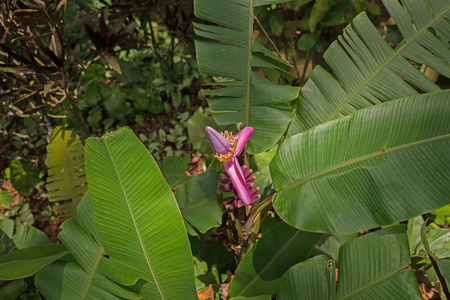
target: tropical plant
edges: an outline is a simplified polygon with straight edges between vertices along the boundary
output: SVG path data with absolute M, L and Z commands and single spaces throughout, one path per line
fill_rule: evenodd
M 50 137 L 50 142 L 47 148 L 47 153 L 46 164 L 48 168 L 48 178 L 46 187 L 49 192 L 48 197 L 51 202 L 67 201 L 55 207 L 55 211 L 61 213 L 59 217 L 63 220 L 75 217 L 78 204 L 87 190 L 84 167 L 84 150 L 79 138 L 75 133 L 69 130 L 65 130 L 60 127 L 56 127 L 53 131 Z
M 287 77 L 287 64 L 252 39 L 254 7 L 280 2 L 276 0 L 234 1 L 199 0 L 195 2 L 195 14 L 214 25 L 196 23 L 196 30 L 201 39 L 196 42 L 199 71 L 227 78 L 216 85 L 226 87 L 207 90 L 212 116 L 218 124 L 236 124 L 243 130 L 235 136 L 226 131 L 222 135 L 210 127 L 200 128 L 211 143 L 210 148 L 224 164 L 225 172 L 219 162 L 208 158 L 204 173 L 190 179 L 184 173 L 190 157 L 166 157 L 159 167 L 145 147 L 127 127 L 87 141 L 85 149 L 87 192 L 76 208 L 81 220 L 69 219 L 63 225 L 59 238 L 62 244 L 29 246 L 25 243 L 17 250 L 0 256 L 0 279 L 12 281 L 0 287 L 15 296 L 24 290 L 24 278 L 34 275 L 34 285 L 46 299 L 107 298 L 189 299 L 197 297 L 195 292 L 238 299 L 357 299 L 421 299 L 419 284 L 434 286 L 439 293 L 450 298 L 448 289 L 450 248 L 448 230 L 443 227 L 450 219 L 449 199 L 450 91 L 443 91 L 418 70 L 423 63 L 448 77 L 449 1 L 407 0 L 402 7 L 397 0 L 384 1 L 405 39 L 394 51 L 381 37 L 364 13 L 360 14 L 324 55 L 338 79 L 318 66 L 298 96 L 299 88 L 279 85 L 275 75 L 267 78 L 254 72 L 263 68 Z M 215 123 L 200 111 L 188 122 L 195 147 L 209 151 L 193 123 L 197 121 L 211 127 Z M 11 241 L 13 223 L 0 222 L 0 230 Z M 265 197 L 256 203 L 249 193 L 255 190 Z M 237 265 L 231 284 L 227 273 Z M 291 102 L 298 97 L 295 113 Z M 245 158 L 238 162 L 239 153 Z

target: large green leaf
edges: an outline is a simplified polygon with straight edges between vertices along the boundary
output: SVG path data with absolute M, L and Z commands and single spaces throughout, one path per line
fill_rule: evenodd
M 61 261 L 57 261 L 45 267 L 36 274 L 35 283 L 39 291 L 45 298 L 50 300 L 67 299 L 72 299 L 74 300 L 81 299 L 141 299 L 140 296 L 117 285 L 98 274 L 91 276 L 87 273 L 76 263 Z M 89 288 L 85 290 L 86 286 Z
M 353 24 L 348 26 L 341 37 L 331 45 L 323 57 L 337 76 L 337 80 L 321 67 L 316 67 L 310 78 L 301 91 L 302 99 L 298 104 L 295 117 L 289 129 L 290 136 L 325 122 L 351 113 L 356 110 L 383 102 L 419 94 L 411 85 L 429 93 L 440 89 L 407 60 L 411 60 L 419 64 L 425 64 L 445 76 L 450 77 L 450 51 L 447 44 L 450 39 L 450 26 L 447 16 L 450 6 L 450 2 L 446 0 L 411 0 L 403 1 L 407 12 L 403 9 L 398 0 L 384 0 L 384 4 L 396 22 L 404 38 L 404 42 L 395 51 L 383 40 L 375 26 L 370 21 L 363 12 L 354 19 Z M 437 38 L 433 32 L 439 34 Z
M 306 299 L 327 300 L 335 298 L 335 284 L 336 280 L 335 275 L 335 264 L 324 255 L 320 255 L 309 259 L 294 266 L 284 273 L 284 274 L 280 280 L 279 290 L 277 299 L 281 300 L 286 299 Z
M 111 259 L 104 255 L 102 255 L 96 267 L 96 271 L 102 275 L 114 281 L 123 285 L 133 285 L 138 281 L 139 277 L 131 272 L 124 266 Z M 94 219 L 91 201 L 88 192 L 87 192 L 80 202 L 77 208 L 78 214 L 98 245 L 104 250 L 99 242 L 99 238 L 95 228 Z M 92 240 L 88 240 L 86 247 L 83 247 L 82 253 L 85 253 L 91 249 L 90 256 L 95 256 L 98 250 L 97 246 L 93 245 Z M 85 265 L 89 262 L 80 262 L 81 265 Z M 74 256 L 76 258 L 80 259 L 79 254 Z M 74 243 L 73 238 L 69 237 L 72 243 Z M 74 249 L 72 245 L 70 248 Z
M 279 280 L 285 271 L 286 271 L 292 266 L 306 259 L 310 251 L 321 237 L 321 235 L 302 231 L 291 227 L 284 223 L 282 223 L 265 234 L 246 254 L 236 270 L 235 274 L 230 287 L 230 297 L 243 296 L 247 297 L 268 294 L 276 294 Z
M 181 215 L 171 189 L 165 181 L 156 163 L 145 147 L 127 127 L 99 138 L 89 138 L 86 144 L 86 171 L 96 228 L 101 243 L 111 259 L 127 267 L 133 272 L 147 281 L 146 290 L 150 299 L 190 299 L 196 297 L 193 264 L 186 232 Z
M 141 297 L 119 286 L 98 273 L 98 269 L 103 257 L 103 247 L 95 242 L 91 235 L 82 228 L 78 224 L 73 218 L 64 222 L 61 226 L 62 230 L 58 237 L 75 259 L 78 264 L 72 263 L 63 263 L 58 261 L 44 268 L 36 274 L 36 284 L 43 295 L 48 299 L 64 299 L 70 295 L 73 299 L 82 299 L 94 297 L 100 294 L 108 295 L 108 299 L 112 298 L 123 297 L 127 299 L 140 299 Z
M 410 260 L 408 242 L 403 224 L 368 234 L 346 243 L 341 247 L 338 268 L 337 291 L 335 287 L 335 273 L 333 261 L 329 261 L 325 256 L 318 256 L 296 265 L 284 274 L 280 281 L 279 299 L 315 299 L 319 300 L 346 299 L 423 299 L 413 272 L 408 267 Z
M 295 87 L 278 85 L 252 71 L 252 67 L 260 67 L 269 68 L 289 77 L 290 74 L 284 70 L 290 65 L 252 39 L 254 17 L 253 12 L 255 6 L 262 5 L 259 1 L 197 0 L 194 3 L 194 11 L 197 17 L 211 22 L 219 26 L 208 25 L 195 23 L 195 31 L 197 35 L 208 40 L 196 40 L 196 50 L 199 69 L 204 74 L 234 79 L 236 81 L 223 82 L 219 84 L 228 86 L 220 89 L 204 91 L 209 96 L 208 100 L 213 117 L 219 125 L 225 125 L 243 122 L 245 126 L 251 126 L 255 128 L 252 138 L 249 142 L 248 151 L 252 153 L 257 153 L 268 149 L 280 139 L 292 117 L 292 110 L 283 110 L 272 105 L 298 98 L 299 87 Z M 266 5 L 277 1 L 265 1 Z
M 76 207 L 87 189 L 84 167 L 84 150 L 78 135 L 69 130 L 65 130 L 60 127 L 56 127 L 53 131 L 50 138 L 50 142 L 47 147 L 47 156 L 45 162 L 48 168 L 48 178 L 46 187 L 49 192 L 48 197 L 51 202 L 62 201 L 67 202 L 54 207 L 55 211 L 60 213 L 67 212 L 59 215 L 62 220 L 74 217 L 76 216 Z
M 32 275 L 45 266 L 62 257 L 68 253 L 63 245 L 57 244 L 44 244 L 12 252 L 0 257 L 0 280 L 10 280 L 28 277 Z
M 393 101 L 362 110 L 337 120 L 331 121 L 289 138 L 281 147 L 270 165 L 272 177 L 276 188 L 279 192 L 274 205 L 277 212 L 285 221 L 293 226 L 304 230 L 334 233 L 349 233 L 401 221 L 438 208 L 447 205 L 449 201 L 450 187 L 448 183 L 450 179 L 450 123 L 450 91 L 442 91 Z

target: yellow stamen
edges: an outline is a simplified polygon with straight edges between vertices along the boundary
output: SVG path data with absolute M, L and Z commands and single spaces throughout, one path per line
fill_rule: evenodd
M 230 142 L 231 146 L 231 150 L 229 153 L 225 154 L 217 154 L 215 157 L 221 162 L 226 162 L 230 161 L 233 157 L 234 153 L 236 149 L 237 144 L 238 136 L 235 136 L 231 133 L 227 131 L 220 133 Z

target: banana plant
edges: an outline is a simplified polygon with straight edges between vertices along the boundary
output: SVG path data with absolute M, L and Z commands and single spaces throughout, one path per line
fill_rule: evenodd
M 209 96 L 208 101 L 213 116 L 218 125 L 227 125 L 242 122 L 244 126 L 254 127 L 253 139 L 249 142 L 247 150 L 251 153 L 260 153 L 270 148 L 281 138 L 293 116 L 293 110 L 278 104 L 296 99 L 300 88 L 275 83 L 254 71 L 258 67 L 267 68 L 289 78 L 292 76 L 286 70 L 290 65 L 253 39 L 254 9 L 260 6 L 275 3 L 280 1 L 225 1 L 195 0 L 194 5 L 194 13 L 201 19 L 214 23 L 214 25 L 195 23 L 195 33 L 202 38 L 195 41 L 199 71 L 205 74 L 222 77 L 226 80 L 216 84 L 224 87 L 220 89 L 205 90 L 204 93 Z

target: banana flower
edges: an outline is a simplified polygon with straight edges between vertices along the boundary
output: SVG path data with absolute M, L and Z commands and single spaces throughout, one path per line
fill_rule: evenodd
M 217 159 L 223 163 L 226 171 L 232 182 L 234 187 L 243 203 L 247 205 L 253 202 L 252 196 L 247 185 L 246 179 L 237 158 L 241 153 L 246 143 L 252 134 L 254 129 L 253 127 L 245 127 L 240 132 L 235 135 L 227 131 L 220 133 L 207 125 L 206 131 L 211 147 Z

